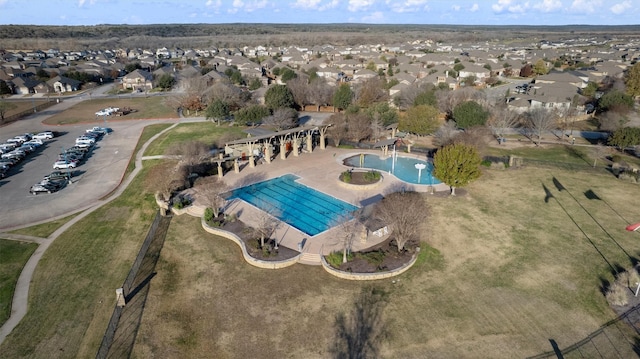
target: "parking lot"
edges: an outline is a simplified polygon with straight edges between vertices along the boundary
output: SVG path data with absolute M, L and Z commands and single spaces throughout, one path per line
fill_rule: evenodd
M 6 230 L 28 224 L 48 221 L 90 206 L 116 188 L 120 182 L 135 148 L 139 136 L 146 125 L 163 121 L 134 120 L 130 121 L 115 121 L 106 125 L 114 130 L 98 141 L 88 157 L 77 166 L 72 182 L 61 190 L 51 194 L 32 195 L 29 191 L 32 185 L 41 181 L 43 177 L 53 171 L 53 164 L 64 149 L 74 146 L 76 138 L 85 133 L 86 129 L 96 126 L 104 126 L 104 122 L 99 122 L 69 126 L 46 126 L 41 124 L 44 115 L 29 118 L 0 128 L 0 143 L 9 138 L 27 132 L 53 131 L 58 134 L 54 139 L 46 141 L 44 145 L 11 170 L 9 176 L 0 180 L 0 230 Z

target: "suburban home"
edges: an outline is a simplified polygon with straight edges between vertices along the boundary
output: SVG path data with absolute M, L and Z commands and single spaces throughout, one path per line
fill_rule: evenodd
M 78 91 L 81 86 L 81 82 L 77 80 L 69 78 L 62 76 L 57 76 L 47 81 L 47 84 L 52 88 L 54 92 L 59 93 L 63 93 L 73 91 Z
M 138 69 L 123 77 L 122 83 L 124 89 L 130 89 L 134 91 L 144 91 L 149 90 L 153 88 L 153 76 L 150 72 L 143 70 Z
M 41 82 L 31 78 L 16 77 L 11 80 L 15 94 L 30 94 L 37 93 L 37 87 Z

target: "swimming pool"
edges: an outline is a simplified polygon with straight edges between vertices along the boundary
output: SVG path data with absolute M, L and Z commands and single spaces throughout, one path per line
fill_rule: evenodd
M 395 164 L 392 161 L 392 156 L 383 159 L 376 155 L 368 154 L 364 154 L 364 160 L 362 164 L 360 163 L 361 159 L 360 155 L 350 157 L 344 160 L 343 164 L 356 168 L 361 168 L 359 167 L 374 169 L 391 173 L 401 180 L 406 182 L 415 184 L 434 185 L 442 183 L 432 175 L 433 169 L 433 165 L 426 161 L 412 158 L 396 156 Z M 426 167 L 419 173 L 415 166 L 417 163 L 422 164 Z
M 359 208 L 336 198 L 296 182 L 299 177 L 289 174 L 283 176 L 233 190 L 229 199 L 239 198 L 264 211 L 272 212 L 277 218 L 310 236 L 316 235 L 338 224 L 337 221 Z

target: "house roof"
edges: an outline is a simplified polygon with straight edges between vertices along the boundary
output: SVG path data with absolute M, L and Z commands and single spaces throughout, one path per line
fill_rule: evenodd
M 152 81 L 153 79 L 153 75 L 149 72 L 144 70 L 138 69 L 137 69 L 124 76 L 123 78 L 129 80 L 140 78 L 144 79 L 146 81 Z

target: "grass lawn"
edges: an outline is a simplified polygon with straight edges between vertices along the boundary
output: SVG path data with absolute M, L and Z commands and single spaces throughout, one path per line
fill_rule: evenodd
M 37 244 L 10 240 L 0 239 L 0 326 L 9 318 L 11 311 L 11 306 L 16 283 L 21 272 L 25 264 L 38 246 Z
M 213 144 L 223 136 L 236 139 L 241 138 L 246 136 L 241 127 L 217 126 L 211 122 L 197 122 L 193 123 L 181 123 L 174 129 L 164 134 L 154 141 L 145 151 L 145 156 L 159 155 L 163 155 L 168 148 L 177 143 L 189 141 L 200 141 L 209 144 Z
M 178 118 L 176 111 L 166 104 L 166 97 L 160 96 L 154 96 L 150 97 L 139 97 L 103 98 L 85 101 L 79 103 L 59 114 L 52 116 L 43 122 L 50 125 L 100 122 L 102 126 L 103 118 L 95 115 L 96 112 L 107 107 L 116 107 L 123 108 L 128 107 L 137 111 L 121 117 L 107 116 L 107 127 L 109 122 L 121 120 L 164 118 Z
M 28 110 L 32 110 L 34 107 L 34 102 L 36 106 L 47 102 L 46 99 L 39 98 L 31 101 L 21 100 L 3 100 L 9 103 L 12 103 L 16 107 L 9 110 L 5 113 L 5 118 L 21 112 Z M 55 101 L 54 99 L 50 101 Z
M 163 130 L 171 126 L 171 124 L 156 124 L 150 125 L 145 127 L 139 139 L 135 149 L 134 149 L 132 158 L 130 160 L 125 173 L 124 178 L 135 168 L 135 157 L 142 146 L 152 137 Z
M 349 320 L 358 302 L 364 313 L 382 311 L 381 321 L 361 330 L 378 328 L 387 334 L 372 344 L 378 348 L 380 358 L 421 358 L 428 352 L 431 357 L 454 358 L 520 358 L 550 351 L 549 337 L 566 347 L 584 338 L 616 315 L 609 307 L 600 290 L 603 280 L 612 280 L 612 266 L 630 267 L 630 256 L 638 256 L 638 234 L 624 231 L 627 222 L 638 218 L 623 218 L 619 214 L 636 213 L 637 201 L 629 193 L 637 193 L 639 186 L 619 181 L 609 174 L 575 172 L 558 169 L 523 168 L 515 170 L 488 171 L 467 189 L 467 195 L 454 197 L 424 197 L 432 209 L 422 239 L 428 246 L 415 267 L 398 278 L 367 283 L 359 283 L 335 279 L 320 268 L 299 265 L 275 271 L 257 269 L 243 262 L 237 246 L 230 241 L 207 234 L 202 230 L 198 219 L 183 216 L 174 218 L 158 266 L 134 349 L 134 357 L 203 357 L 213 353 L 220 358 L 275 357 L 333 358 L 344 337 L 358 333 Z M 386 293 L 386 300 L 374 303 L 363 301 L 361 293 L 372 289 Z M 583 194 L 591 189 L 601 200 L 590 200 Z M 554 178 L 566 188 L 561 193 L 554 185 Z M 545 186 L 554 197 L 545 202 Z M 619 347 L 629 351 L 629 343 Z
M 75 214 L 56 220 L 41 224 L 15 230 L 11 231 L 10 233 L 26 235 L 37 237 L 46 238 L 48 237 L 59 228 L 77 215 Z

